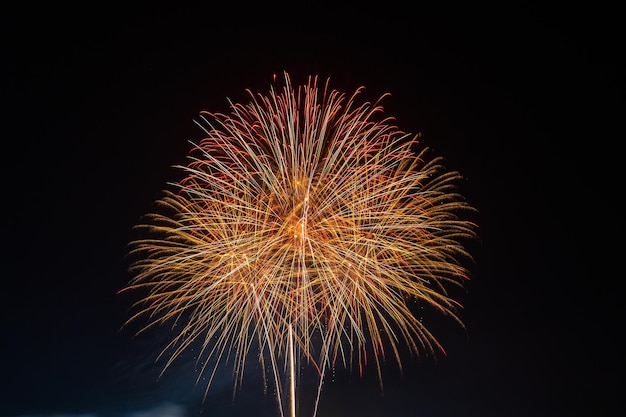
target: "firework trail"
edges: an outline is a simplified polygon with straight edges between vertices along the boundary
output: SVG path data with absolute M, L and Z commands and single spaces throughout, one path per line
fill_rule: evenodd
M 148 317 L 143 331 L 158 325 L 177 323 L 176 331 L 161 356 L 168 352 L 164 370 L 193 343 L 202 343 L 203 374 L 208 376 L 207 392 L 219 364 L 232 361 L 237 385 L 243 377 L 249 354 L 255 354 L 275 384 L 281 416 L 285 414 L 287 388 L 282 376 L 291 371 L 290 396 L 294 396 L 294 361 L 304 361 L 315 368 L 320 376 L 315 415 L 325 371 L 338 363 L 363 369 L 371 358 L 381 379 L 382 359 L 391 355 L 401 367 L 401 346 L 415 353 L 443 350 L 435 338 L 413 313 L 411 305 L 430 305 L 461 323 L 456 302 L 448 295 L 451 286 L 462 286 L 469 276 L 462 263 L 471 257 L 462 243 L 476 237 L 475 226 L 464 217 L 473 210 L 455 190 L 461 174 L 444 169 L 441 158 L 427 159 L 427 148 L 415 153 L 418 138 L 398 130 L 391 117 L 385 117 L 380 102 L 357 104 L 361 88 L 349 97 L 329 87 L 329 80 L 320 88 L 316 77 L 294 90 L 287 73 L 282 91 L 272 87 L 268 96 L 250 92 L 248 104 L 231 104 L 229 114 L 202 112 L 197 123 L 207 136 L 192 148 L 187 165 L 179 167 L 184 177 L 165 191 L 155 210 L 137 226 L 142 237 L 130 243 L 132 278 L 127 288 L 145 292 L 129 322 Z

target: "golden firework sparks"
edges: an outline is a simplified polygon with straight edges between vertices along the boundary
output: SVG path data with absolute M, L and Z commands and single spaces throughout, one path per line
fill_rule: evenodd
M 328 80 L 321 90 L 316 77 L 294 90 L 287 74 L 281 92 L 272 87 L 268 96 L 250 92 L 248 104 L 232 104 L 228 114 L 201 112 L 198 124 L 207 135 L 191 150 L 188 164 L 180 167 L 185 176 L 164 193 L 156 209 L 139 227 L 144 237 L 131 242 L 129 253 L 133 257 L 131 282 L 127 288 L 147 290 L 130 322 L 147 315 L 148 323 L 143 330 L 174 320 L 179 327 L 164 351 L 170 351 L 164 370 L 195 341 L 202 342 L 203 374 L 209 373 L 207 392 L 219 364 L 232 358 L 239 383 L 253 345 L 260 361 L 271 368 L 277 389 L 280 413 L 284 416 L 285 389 L 281 375 L 292 369 L 290 393 L 293 398 L 294 361 L 303 359 L 318 370 L 321 388 L 325 371 L 338 362 L 363 368 L 370 351 L 381 379 L 381 362 L 386 355 L 394 357 L 400 367 L 402 345 L 417 353 L 442 349 L 434 336 L 412 312 L 410 304 L 431 305 L 462 324 L 456 301 L 448 295 L 449 286 L 462 286 L 468 275 L 462 261 L 471 258 L 463 243 L 476 237 L 475 225 L 465 218 L 473 209 L 456 191 L 460 173 L 446 170 L 440 158 L 427 158 L 428 149 L 419 150 L 418 137 L 399 131 L 391 117 L 385 117 L 381 102 L 357 104 L 361 88 L 350 97 L 329 88 Z M 293 400 L 290 414 L 296 414 Z

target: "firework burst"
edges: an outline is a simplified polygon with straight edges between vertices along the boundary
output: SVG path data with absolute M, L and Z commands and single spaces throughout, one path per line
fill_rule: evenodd
M 232 360 L 239 384 L 251 353 L 270 369 L 277 390 L 280 413 L 284 415 L 287 387 L 282 376 L 290 373 L 290 395 L 294 397 L 294 368 L 303 360 L 318 371 L 321 389 L 325 371 L 337 363 L 362 369 L 371 357 L 381 379 L 381 360 L 391 355 L 400 366 L 402 346 L 417 354 L 442 349 L 437 340 L 412 312 L 411 304 L 431 305 L 460 323 L 457 303 L 448 294 L 451 286 L 463 286 L 468 276 L 462 262 L 471 258 L 462 243 L 475 237 L 475 226 L 464 216 L 473 210 L 456 191 L 460 173 L 446 170 L 440 158 L 427 158 L 427 149 L 419 150 L 418 138 L 398 130 L 392 118 L 386 117 L 379 102 L 357 104 L 360 88 L 351 97 L 329 88 L 328 80 L 321 88 L 316 77 L 294 90 L 286 73 L 282 90 L 272 87 L 268 96 L 251 92 L 248 104 L 232 104 L 228 114 L 202 112 L 197 123 L 206 135 L 190 152 L 188 164 L 179 167 L 183 178 L 166 190 L 157 207 L 138 227 L 142 237 L 130 243 L 132 280 L 126 289 L 143 289 L 145 293 L 129 322 L 145 316 L 149 319 L 143 330 L 167 323 L 178 323 L 166 350 L 165 369 L 192 344 L 202 343 L 203 374 L 208 376 L 207 391 L 219 364 Z

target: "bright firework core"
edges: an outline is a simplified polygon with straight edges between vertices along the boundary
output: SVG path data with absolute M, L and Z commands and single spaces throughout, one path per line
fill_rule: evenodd
M 250 92 L 249 104 L 232 104 L 230 114 L 201 112 L 198 123 L 206 135 L 191 151 L 188 164 L 180 167 L 185 177 L 165 192 L 156 209 L 138 227 L 144 236 L 130 243 L 133 277 L 128 288 L 147 290 L 129 322 L 144 317 L 149 320 L 145 328 L 176 322 L 178 326 L 163 354 L 167 353 L 166 368 L 195 341 L 202 344 L 202 373 L 210 375 L 207 391 L 218 364 L 232 361 L 237 378 L 242 378 L 249 356 L 259 360 L 277 389 L 280 414 L 295 413 L 295 386 L 300 361 L 314 367 L 320 378 L 317 399 L 327 370 L 339 365 L 362 369 L 372 362 L 381 379 L 381 360 L 390 355 L 400 364 L 403 346 L 417 354 L 444 349 L 411 310 L 413 303 L 431 306 L 460 323 L 457 302 L 447 295 L 450 287 L 463 286 L 468 276 L 462 261 L 471 259 L 463 244 L 476 237 L 475 226 L 466 217 L 474 211 L 455 190 L 461 174 L 444 169 L 441 158 L 428 158 L 428 149 L 418 150 L 417 138 L 398 130 L 378 102 L 357 104 L 360 89 L 348 98 L 327 85 L 320 89 L 315 78 L 294 90 L 287 75 L 281 92 L 272 88 L 267 96 Z M 214 369 L 205 369 L 208 363 L 216 364 Z M 290 386 L 285 386 L 285 373 Z

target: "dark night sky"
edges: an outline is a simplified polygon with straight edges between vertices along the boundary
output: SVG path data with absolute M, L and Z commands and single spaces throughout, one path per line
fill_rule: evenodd
M 183 363 L 159 384 L 151 360 L 155 351 L 148 340 L 130 341 L 129 334 L 117 332 L 127 315 L 130 300 L 115 294 L 129 280 L 123 256 L 132 228 L 173 175 L 172 165 L 184 162 L 189 140 L 202 135 L 192 121 L 200 110 L 227 111 L 227 97 L 236 102 L 246 98 L 246 87 L 266 94 L 273 74 L 285 70 L 300 84 L 309 74 L 331 79 L 331 86 L 348 93 L 364 84 L 366 99 L 390 92 L 385 107 L 403 130 L 423 133 L 423 141 L 468 178 L 466 196 L 478 208 L 481 239 L 473 278 L 463 299 L 467 333 L 448 323 L 438 329 L 449 355 L 436 363 L 412 364 L 402 379 L 390 371 L 385 397 L 380 396 L 372 374 L 364 380 L 346 376 L 326 386 L 322 399 L 325 415 L 357 416 L 378 415 L 422 417 L 595 416 L 624 414 L 620 280 L 624 273 L 617 266 L 624 221 L 618 210 L 618 143 L 623 140 L 624 90 L 617 10 L 553 9 L 517 4 L 496 8 L 475 6 L 407 9 L 386 1 L 373 8 L 311 5 L 287 7 L 279 3 L 226 7 L 192 6 L 38 6 L 3 1 L 1 16 L 2 35 L 3 239 L 0 368 L 0 416 L 73 414 L 124 415 L 166 401 L 176 405 L 160 415 L 197 416 L 197 393 Z M 275 416 L 272 400 L 243 393 L 231 406 L 229 388 L 217 388 L 202 415 L 261 415 L 260 408 Z

